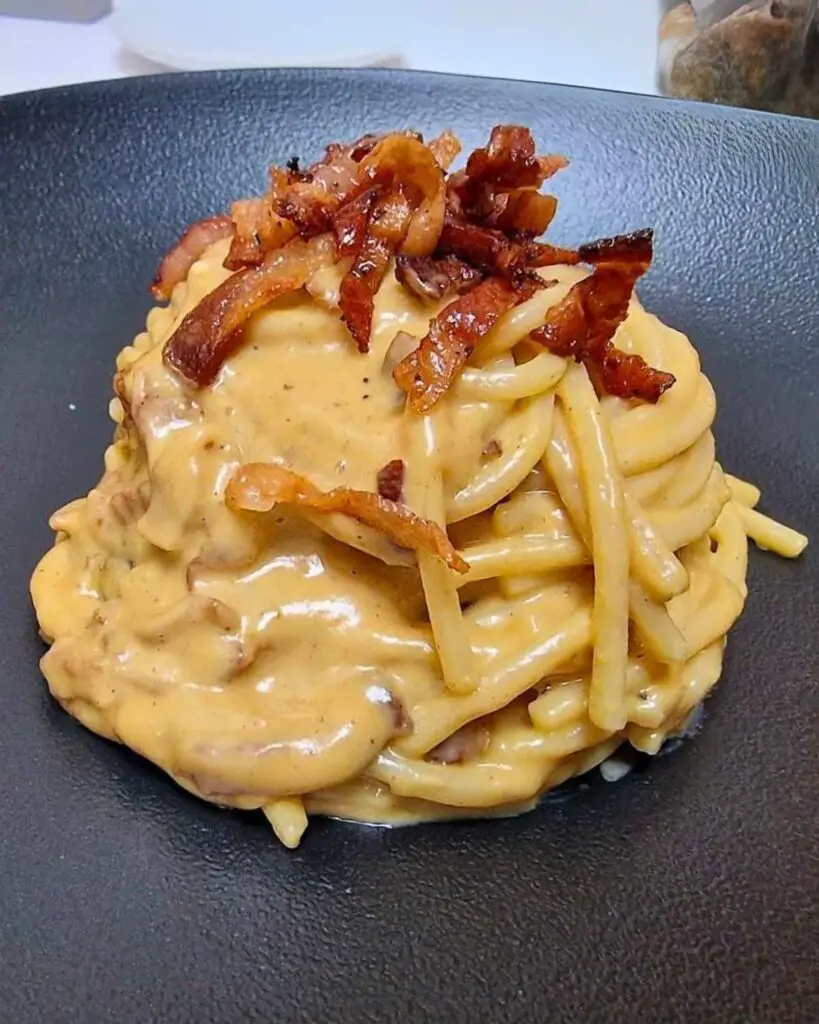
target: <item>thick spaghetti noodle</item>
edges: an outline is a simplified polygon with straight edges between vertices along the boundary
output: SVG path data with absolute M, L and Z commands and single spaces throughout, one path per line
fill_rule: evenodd
M 146 331 L 120 354 L 112 414 L 119 427 L 99 486 L 52 517 L 58 541 L 33 574 L 32 590 L 43 634 L 53 643 L 42 664 L 54 696 L 90 729 L 142 752 L 195 794 L 230 807 L 263 809 L 280 839 L 293 847 L 313 813 L 392 823 L 468 814 L 508 814 L 532 805 L 542 792 L 601 762 L 625 741 L 651 754 L 682 725 L 720 676 L 725 639 L 746 598 L 747 539 L 792 558 L 807 540 L 756 511 L 757 489 L 724 473 L 713 453 L 714 393 L 688 340 L 631 301 L 616 334 L 619 360 L 638 355 L 666 392 L 652 405 L 603 393 L 593 359 L 555 356 L 529 337 L 589 273 L 565 264 L 537 271 L 542 279 L 491 319 L 436 402 L 418 412 L 396 387 L 392 374 L 407 336 L 417 344 L 448 300 L 423 305 L 397 281 L 389 262 L 374 294 L 367 352 L 352 346 L 337 303 L 346 264 L 333 264 L 313 242 L 304 278 L 277 299 L 285 261 L 232 274 L 223 264 L 238 249 L 236 237 L 216 239 L 172 286 L 171 305 L 151 311 Z M 253 286 L 253 276 L 267 275 L 269 294 L 205 386 L 161 357 L 205 297 Z M 380 469 L 399 464 L 400 503 L 374 495 Z M 433 186 L 416 201 L 435 204 Z

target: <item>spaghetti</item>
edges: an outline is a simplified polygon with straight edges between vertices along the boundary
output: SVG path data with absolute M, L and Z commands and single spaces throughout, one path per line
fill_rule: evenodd
M 230 807 L 262 809 L 282 842 L 296 846 L 312 813 L 392 824 L 472 814 L 508 814 L 530 807 L 543 792 L 607 759 L 624 742 L 650 754 L 681 727 L 720 676 L 725 640 L 746 599 L 747 538 L 788 558 L 800 554 L 807 539 L 758 512 L 759 490 L 722 472 L 713 448 L 714 393 L 688 340 L 645 311 L 629 289 L 606 301 L 615 327 L 602 342 L 590 317 L 585 346 L 559 355 L 531 335 L 578 301 L 576 287 L 602 271 L 564 264 L 530 269 L 543 256 L 494 226 L 534 206 L 530 196 L 502 202 L 504 195 L 539 186 L 548 170 L 525 153 L 502 170 L 490 143 L 468 189 L 460 179 L 445 201 L 431 163 L 404 206 L 393 201 L 376 241 L 379 281 L 341 287 L 355 260 L 328 257 L 327 234 L 308 232 L 233 272 L 223 265 L 264 247 L 260 236 L 205 238 L 206 247 L 118 361 L 112 414 L 118 427 L 99 486 L 51 517 L 58 541 L 34 572 L 32 591 L 42 631 L 52 644 L 41 663 L 54 697 L 86 726 L 145 755 L 199 797 Z M 493 296 L 470 307 L 483 326 L 447 366 L 445 387 L 417 343 L 438 325 L 447 362 L 446 281 L 430 282 L 428 264 L 413 265 L 413 292 L 394 276 L 395 237 L 422 247 L 431 221 L 451 217 L 455 195 L 468 227 L 496 232 L 488 263 L 470 257 L 468 275 L 454 267 L 475 239 L 446 254 L 447 279 L 474 290 L 515 264 Z M 379 166 L 377 140 L 334 153 L 343 170 L 368 159 L 368 186 L 385 188 L 410 141 Z M 601 383 L 624 368 L 638 366 L 640 387 L 661 392 L 648 402 L 608 394 Z M 289 200 L 316 224 L 315 176 Z M 220 317 L 201 356 L 202 309 L 211 307 Z M 358 332 L 353 345 L 339 303 L 346 293 Z M 392 371 L 409 357 L 413 373 L 401 392 Z M 225 296 L 241 294 L 254 316 L 243 319 Z M 319 226 L 329 230 L 334 212 L 324 205 Z M 347 232 L 365 231 L 351 214 L 344 217 Z M 498 192 L 476 194 L 493 173 Z M 358 202 L 353 178 L 347 178 L 347 202 Z M 451 136 L 436 147 L 452 156 Z M 409 355 L 394 348 L 409 336 Z M 277 205 L 278 228 L 289 208 Z

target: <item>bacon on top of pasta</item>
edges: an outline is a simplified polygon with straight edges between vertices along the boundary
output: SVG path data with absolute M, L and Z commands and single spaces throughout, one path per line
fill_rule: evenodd
M 611 340 L 625 317 L 633 286 L 652 261 L 651 231 L 566 250 L 535 239 L 547 230 L 557 210 L 557 199 L 539 191 L 544 182 L 569 164 L 562 155 L 536 156 L 532 133 L 525 127 L 504 124 L 493 129 L 487 146 L 473 151 L 462 171 L 446 173 L 461 145 L 449 131 L 427 143 L 415 131 L 366 136 L 349 145 L 331 144 L 322 160 L 303 171 L 296 166 L 270 168 L 268 190 L 263 196 L 234 203 L 231 222 L 224 216 L 209 218 L 191 227 L 161 265 L 152 290 L 163 299 L 210 243 L 229 234 L 233 238 L 224 266 L 237 272 L 189 313 L 165 345 L 165 361 L 195 386 L 211 384 L 224 360 L 241 342 L 241 327 L 254 312 L 277 297 L 300 289 L 320 265 L 341 260 L 345 266 L 338 297 L 341 316 L 359 350 L 368 351 L 375 295 L 394 258 L 400 279 L 414 293 L 441 299 L 460 295 L 438 315 L 429 334 L 395 369 L 395 379 L 417 412 L 430 409 L 454 382 L 475 345 L 502 313 L 527 299 L 544 282 L 533 270 L 555 264 L 590 263 L 596 271 L 570 294 L 531 338 L 557 354 L 572 356 L 594 369 L 595 379 L 610 393 L 654 403 L 673 383 L 673 375 L 650 368 L 640 356 L 618 352 Z
M 633 290 L 653 259 L 652 234 L 646 230 L 567 249 L 539 238 L 554 219 L 558 201 L 540 188 L 568 162 L 561 156 L 538 156 L 528 129 L 502 125 L 453 172 L 460 145 L 450 132 L 425 143 L 415 132 L 398 132 L 332 145 L 317 164 L 270 169 L 268 190 L 190 228 L 160 265 L 146 328 L 118 355 L 111 414 L 117 425 L 100 483 L 51 517 L 56 542 L 33 573 L 32 592 L 43 636 L 52 644 L 41 663 L 53 696 L 85 725 L 140 752 L 193 793 L 222 805 L 263 810 L 283 843 L 297 844 L 312 813 L 391 823 L 527 810 L 545 790 L 604 761 L 624 743 L 651 754 L 681 729 L 720 676 L 725 639 L 745 602 L 748 538 L 789 557 L 799 554 L 808 540 L 756 511 L 757 489 L 725 474 L 714 453 L 715 394 L 688 339 L 643 309 Z

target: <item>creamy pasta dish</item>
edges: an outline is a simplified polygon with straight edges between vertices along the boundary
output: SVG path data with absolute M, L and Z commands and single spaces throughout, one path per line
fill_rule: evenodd
M 111 413 L 117 427 L 98 486 L 52 515 L 56 539 L 30 583 L 42 634 L 51 645 L 41 664 L 54 698 L 88 728 L 145 756 L 195 795 L 230 808 L 261 809 L 284 844 L 296 846 L 311 814 L 393 824 L 466 815 L 509 814 L 531 807 L 542 793 L 602 762 L 624 743 L 650 754 L 682 726 L 719 678 L 726 638 L 746 599 L 747 539 L 790 558 L 801 553 L 807 539 L 759 513 L 757 488 L 727 474 L 714 457 L 715 394 L 688 339 L 641 308 L 633 288 L 653 259 L 650 230 L 564 249 L 542 241 L 558 203 L 540 187 L 568 161 L 538 154 L 526 128 L 500 125 L 457 171 L 449 171 L 461 145 L 449 132 L 426 144 L 415 132 L 399 132 L 331 146 L 316 165 L 272 167 L 266 192 L 192 226 L 161 264 L 146 329 L 118 356 Z

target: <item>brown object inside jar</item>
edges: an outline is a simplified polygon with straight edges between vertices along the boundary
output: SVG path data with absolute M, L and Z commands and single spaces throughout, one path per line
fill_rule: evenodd
M 769 0 L 733 5 L 718 1 L 712 4 L 679 3 L 667 12 L 660 27 L 659 82 L 661 90 L 680 98 L 714 102 L 810 117 L 819 117 L 819 23 L 816 0 Z

